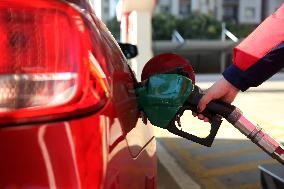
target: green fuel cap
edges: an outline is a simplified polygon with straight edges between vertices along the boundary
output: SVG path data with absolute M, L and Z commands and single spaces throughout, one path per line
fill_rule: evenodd
M 136 89 L 137 96 L 139 108 L 144 111 L 148 118 L 151 123 L 156 126 L 165 129 L 169 124 L 175 116 L 178 111 L 183 105 L 190 95 L 194 88 L 192 81 L 188 78 L 184 76 L 176 74 L 159 74 L 150 77 L 147 81 L 144 86 Z

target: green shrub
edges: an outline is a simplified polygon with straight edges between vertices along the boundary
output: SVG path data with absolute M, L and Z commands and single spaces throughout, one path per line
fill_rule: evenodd
M 177 29 L 184 38 L 189 39 L 216 39 L 220 38 L 221 34 L 221 23 L 212 17 L 205 15 L 201 15 L 191 14 L 179 20 L 178 27 Z
M 172 35 L 173 31 L 176 30 L 181 34 L 183 38 L 188 39 L 220 39 L 221 35 L 222 27 L 221 28 L 222 23 L 213 17 L 211 16 L 199 14 L 190 14 L 184 17 L 177 18 L 177 17 L 172 15 L 168 13 L 160 13 L 153 16 L 153 20 L 152 24 L 153 30 L 153 40 L 170 40 Z M 244 38 L 255 29 L 255 25 L 249 25 L 241 24 L 241 25 L 233 23 L 227 23 L 226 28 L 239 38 Z
M 220 39 L 221 35 L 221 22 L 217 20 L 211 16 L 199 14 L 190 14 L 184 17 L 179 18 L 175 16 L 168 13 L 161 13 L 153 15 L 152 25 L 153 33 L 152 35 L 154 40 L 171 40 L 173 32 L 176 30 L 181 34 L 183 38 L 188 39 Z M 239 38 L 244 38 L 253 31 L 256 27 L 255 25 L 243 24 L 230 23 L 226 23 L 226 28 L 235 35 Z M 107 26 L 115 38 L 118 40 L 120 39 L 120 23 L 114 18 L 107 22 Z
M 227 23 L 226 26 L 227 29 L 239 38 L 244 38 L 248 36 L 256 27 L 256 25 L 248 24 L 239 24 L 231 23 Z
M 177 27 L 178 21 L 177 17 L 168 13 L 159 13 L 161 14 L 154 15 L 152 21 L 153 39 L 164 40 L 170 40 L 173 32 Z

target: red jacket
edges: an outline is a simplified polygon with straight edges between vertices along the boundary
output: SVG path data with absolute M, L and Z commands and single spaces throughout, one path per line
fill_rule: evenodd
M 243 91 L 247 90 L 250 87 L 255 87 L 259 85 L 283 68 L 284 64 L 284 3 L 280 8 L 257 27 L 255 31 L 250 34 L 245 40 L 241 42 L 238 46 L 234 48 L 234 55 L 233 64 L 227 68 L 223 74 L 224 77 L 237 88 Z

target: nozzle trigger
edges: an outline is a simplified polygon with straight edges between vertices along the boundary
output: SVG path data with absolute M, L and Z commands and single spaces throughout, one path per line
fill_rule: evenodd
M 167 129 L 170 132 L 174 134 L 189 140 L 200 144 L 204 146 L 211 147 L 213 143 L 219 129 L 221 125 L 222 121 L 222 117 L 218 115 L 206 114 L 205 116 L 209 118 L 210 119 L 211 127 L 210 133 L 207 137 L 203 138 L 201 138 L 186 132 L 178 128 L 178 127 L 182 127 L 181 123 L 180 122 L 180 118 L 186 110 L 191 110 L 191 108 L 189 107 L 182 107 L 177 115 L 168 126 Z M 176 121 L 178 125 L 177 127 L 176 125 Z

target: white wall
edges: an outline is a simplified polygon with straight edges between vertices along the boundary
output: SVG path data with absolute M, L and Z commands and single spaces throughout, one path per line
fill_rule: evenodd
M 242 23 L 253 24 L 257 24 L 261 22 L 262 0 L 239 0 L 239 22 Z
M 103 0 L 93 0 L 91 1 L 95 9 L 95 13 L 97 17 L 101 19 L 102 17 L 102 6 Z
M 130 24 L 129 22 L 130 27 L 129 32 L 129 41 L 122 41 L 125 42 L 129 42 L 129 43 L 137 45 L 137 46 L 139 53 L 137 57 L 133 59 L 132 59 L 130 64 L 132 69 L 136 74 L 137 79 L 140 81 L 141 77 L 142 71 L 146 63 L 153 57 L 152 46 L 152 35 L 151 20 L 152 14 L 150 11 L 146 11 L 140 12 L 135 11 L 130 14 L 129 19 Z

